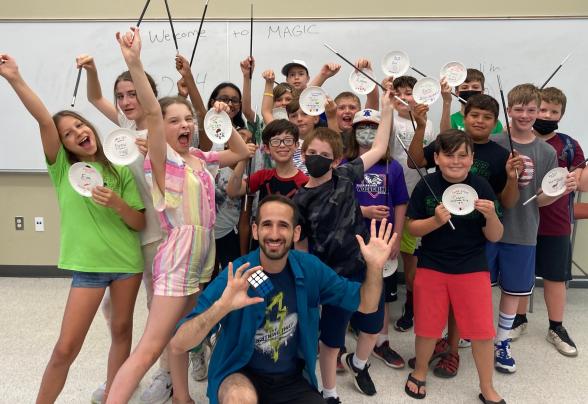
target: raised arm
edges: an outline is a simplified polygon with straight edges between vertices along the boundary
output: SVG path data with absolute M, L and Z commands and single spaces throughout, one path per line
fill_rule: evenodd
M 442 111 L 440 123 L 440 133 L 451 128 L 450 118 L 452 98 L 451 91 L 451 86 L 448 85 L 445 77 L 441 81 L 441 92 L 443 103 L 442 107 Z
M 357 311 L 364 313 L 372 313 L 377 311 L 383 284 L 382 272 L 384 264 L 391 254 L 392 247 L 398 235 L 392 232 L 392 225 L 387 223 L 387 219 L 383 219 L 378 232 L 376 232 L 376 220 L 372 219 L 371 223 L 370 240 L 367 246 L 361 236 L 355 235 L 360 247 L 361 252 L 366 262 L 366 276 L 360 290 L 360 304 Z
M 25 107 L 37 122 L 39 126 L 42 144 L 45 156 L 50 164 L 54 163 L 61 145 L 59 134 L 51 115 L 41 100 L 27 84 L 20 74 L 15 59 L 7 54 L 0 54 L 0 76 L 4 77 L 14 90 Z
M 359 157 L 363 160 L 364 167 L 364 171 L 366 171 L 379 161 L 385 154 L 388 147 L 393 118 L 393 110 L 391 98 L 392 96 L 390 91 L 387 91 L 382 99 L 381 118 L 371 149 Z
M 511 152 L 505 166 L 507 177 L 507 181 L 502 191 L 499 196 L 499 200 L 504 208 L 511 208 L 515 206 L 518 201 L 520 196 L 518 184 L 517 172 L 523 173 L 524 165 L 522 158 L 517 153 L 514 157 Z
M 249 264 L 245 264 L 239 267 L 233 275 L 233 264 L 229 263 L 226 272 L 227 284 L 220 298 L 213 303 L 207 310 L 181 325 L 170 342 L 171 351 L 175 354 L 183 353 L 193 348 L 201 343 L 213 327 L 222 320 L 225 316 L 231 312 L 253 304 L 261 303 L 265 300 L 260 297 L 250 297 L 247 293 L 249 286 L 248 278 L 257 270 L 262 269 L 259 266 L 248 269 Z
M 246 59 L 240 62 L 240 67 L 243 74 L 243 86 L 242 111 L 244 115 L 248 122 L 253 123 L 255 122 L 255 113 L 252 107 L 251 94 L 251 73 L 255 67 L 255 60 L 251 57 L 247 57 Z
M 249 155 L 249 149 L 241 136 L 234 127 L 231 136 L 228 141 L 228 149 L 219 152 L 219 164 L 221 168 L 234 165 L 240 161 L 246 159 Z M 224 111 L 228 113 L 230 111 L 230 107 L 223 102 L 215 101 L 213 108 L 218 112 Z
M 341 65 L 334 63 L 330 63 L 324 65 L 317 76 L 311 80 L 309 86 L 322 86 L 326 80 L 338 73 L 341 68 Z
M 416 123 L 416 129 L 412 140 L 409 146 L 408 150 L 418 167 L 427 167 L 427 161 L 424 155 L 424 136 L 426 127 L 428 106 L 419 103 L 414 109 L 414 116 Z M 410 168 L 416 168 L 410 159 L 408 159 L 407 163 Z
M 112 102 L 103 96 L 95 62 L 92 56 L 83 53 L 76 58 L 76 63 L 78 68 L 82 67 L 86 71 L 87 81 L 87 97 L 89 102 L 114 124 L 119 125 L 117 108 Z
M 367 109 L 379 110 L 379 89 L 377 84 L 372 91 L 366 96 L 366 100 L 364 108 Z M 368 68 L 368 69 L 372 70 L 371 62 L 368 59 L 362 58 L 356 62 L 356 67 L 360 69 Z
M 139 101 L 145 113 L 148 132 L 148 151 L 151 162 L 153 173 L 153 177 L 162 193 L 165 189 L 165 166 L 167 151 L 167 145 L 165 135 L 162 113 L 160 106 L 150 86 L 147 78 L 140 58 L 141 42 L 139 28 L 131 27 L 132 32 L 128 32 L 124 34 L 117 32 L 116 37 L 119 43 L 123 56 L 128 67 L 133 80 Z
M 273 91 L 273 87 L 275 79 L 275 73 L 271 70 L 266 70 L 261 74 L 265 81 L 264 90 L 262 101 L 262 106 L 261 111 L 263 120 L 266 125 L 273 121 L 273 108 L 274 104 Z
M 205 134 L 203 129 L 204 125 L 204 116 L 206 115 L 207 109 L 199 91 L 192 73 L 189 62 L 183 55 L 177 55 L 175 60 L 176 64 L 176 68 L 182 77 L 182 85 L 185 86 L 196 113 L 199 136 L 199 148 L 202 150 L 207 151 L 211 149 L 212 143 Z

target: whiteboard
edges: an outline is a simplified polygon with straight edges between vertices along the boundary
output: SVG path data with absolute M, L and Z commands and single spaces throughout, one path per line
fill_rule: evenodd
M 588 21 L 584 19 L 478 20 L 371 20 L 351 21 L 347 20 L 261 21 L 255 23 L 253 31 L 253 51 L 257 65 L 253 83 L 252 98 L 253 108 L 260 106 L 263 87 L 262 70 L 272 68 L 281 81 L 279 69 L 293 58 L 307 61 L 312 77 L 326 61 L 343 64 L 342 71 L 323 86 L 332 97 L 349 89 L 347 81 L 352 69 L 322 45 L 328 43 L 353 62 L 361 56 L 372 60 L 377 80 L 383 79 L 380 63 L 384 55 L 391 50 L 404 50 L 409 54 L 412 66 L 432 76 L 438 76 L 440 67 L 448 61 L 459 60 L 467 66 L 480 69 L 486 76 L 486 92 L 500 100 L 495 74 L 500 74 L 505 92 L 518 83 L 529 82 L 541 85 L 569 52 L 573 55 L 549 84 L 561 88 L 568 96 L 568 107 L 559 129 L 578 139 L 584 147 L 588 147 L 588 136 L 582 124 L 588 104 L 584 96 L 587 86 L 588 49 L 580 45 L 588 35 Z M 128 29 L 130 21 L 44 21 L 39 22 L 3 22 L 0 26 L 0 37 L 4 39 L 0 51 L 15 56 L 24 78 L 39 95 L 52 113 L 69 108 L 76 79 L 75 56 L 87 52 L 95 57 L 105 97 L 112 97 L 112 85 L 116 76 L 126 69 L 114 33 Z M 238 62 L 249 55 L 249 21 L 205 21 L 193 66 L 193 72 L 205 102 L 213 88 L 222 81 L 233 81 L 241 88 L 243 79 Z M 0 137 L 0 171 L 45 171 L 45 164 L 36 122 L 30 117 L 5 80 L 0 79 L 2 133 Z M 175 95 L 178 77 L 174 63 L 175 50 L 168 21 L 146 21 L 142 24 L 143 60 L 147 71 L 156 79 L 160 96 Z M 97 112 L 87 101 L 83 73 L 75 109 L 96 125 L 102 137 L 115 127 Z M 195 40 L 199 21 L 177 21 L 174 25 L 180 51 L 189 59 Z M 439 100 L 432 108 L 430 117 L 438 128 L 441 105 Z M 460 107 L 454 102 L 453 112 Z

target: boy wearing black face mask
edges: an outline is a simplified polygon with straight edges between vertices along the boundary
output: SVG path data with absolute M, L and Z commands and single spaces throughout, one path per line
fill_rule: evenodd
M 355 241 L 355 234 L 367 235 L 367 229 L 358 203 L 355 197 L 355 183 L 363 181 L 365 171 L 369 169 L 383 157 L 387 149 L 393 117 L 391 95 L 388 91 L 382 99 L 381 120 L 371 149 L 348 163 L 338 166 L 344 156 L 340 135 L 328 128 L 317 128 L 308 135 L 302 147 L 302 152 L 310 177 L 308 183 L 298 191 L 293 200 L 299 208 L 303 242 L 297 244 L 298 249 L 308 249 L 339 274 L 350 279 L 359 280 L 365 276 L 365 263 Z M 373 349 L 383 322 L 384 302 L 383 294 L 377 312 L 371 314 L 351 313 L 332 306 L 323 305 L 320 323 L 320 364 L 324 398 L 330 403 L 339 402 L 336 390 L 336 364 L 338 351 L 344 346 L 347 325 L 352 316 L 355 328 L 360 331 L 356 352 L 342 357 L 344 364 L 353 374 L 360 391 L 367 395 L 374 395 L 376 390 L 368 371 L 367 359 Z
M 571 247 L 570 243 L 571 225 L 571 217 L 573 198 L 571 194 L 559 199 L 550 205 L 539 208 L 540 218 L 537 238 L 535 275 L 544 278 L 544 295 L 549 317 L 549 326 L 547 338 L 563 356 L 576 356 L 578 352 L 575 344 L 563 326 L 563 319 L 566 296 L 565 282 L 571 279 Z M 559 122 L 565 111 L 566 98 L 563 92 L 557 88 L 552 87 L 541 90 L 541 101 L 538 117 L 533 125 L 533 129 L 537 137 L 544 140 L 556 150 L 558 166 L 569 169 L 579 164 L 581 168 L 575 170 L 580 181 L 578 189 L 584 192 L 588 187 L 588 170 L 583 169 L 584 154 L 578 142 L 566 134 L 556 132 Z M 510 335 L 513 340 L 519 338 L 526 330 L 527 325 L 526 310 L 528 298 L 521 298 Z
M 452 97 L 450 91 L 442 91 L 443 103 L 443 107 L 440 128 L 441 133 L 450 128 L 459 129 L 465 132 L 464 118 L 465 104 L 460 101 L 461 105 L 461 109 L 450 116 Z M 484 93 L 485 78 L 482 72 L 473 68 L 468 68 L 465 82 L 455 88 L 456 94 L 466 102 L 471 96 Z M 497 120 L 496 125 L 492 131 L 492 134 L 500 133 L 504 130 L 501 122 Z

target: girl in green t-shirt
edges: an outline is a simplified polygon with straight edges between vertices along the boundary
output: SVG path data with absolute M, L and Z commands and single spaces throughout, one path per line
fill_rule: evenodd
M 29 112 L 39 124 L 41 140 L 50 175 L 57 192 L 61 213 L 61 242 L 59 268 L 72 270 L 73 278 L 61 326 L 60 335 L 43 376 L 37 399 L 38 403 L 54 403 L 63 388 L 70 367 L 80 351 L 89 328 L 108 285 L 112 297 L 111 344 L 108 363 L 107 387 L 129 354 L 132 340 L 132 321 L 134 305 L 141 280 L 142 263 L 137 232 L 143 229 L 145 222 L 142 204 L 132 176 L 126 167 L 114 167 L 106 158 L 96 130 L 85 118 L 72 111 L 62 111 L 52 116 L 39 98 L 21 77 L 15 59 L 5 54 L 0 54 L 0 75 L 6 79 Z M 90 199 L 76 193 L 68 180 L 69 167 L 81 160 L 100 172 L 108 185 L 94 187 Z M 108 237 L 117 237 L 114 241 Z

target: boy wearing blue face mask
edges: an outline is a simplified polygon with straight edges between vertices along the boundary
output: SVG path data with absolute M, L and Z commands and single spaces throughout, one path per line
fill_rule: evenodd
M 382 100 L 382 122 L 379 126 L 370 150 L 346 164 L 339 166 L 343 156 L 343 146 L 339 134 L 327 128 L 317 128 L 308 135 L 302 147 L 302 152 L 310 177 L 306 186 L 300 189 L 293 198 L 300 211 L 300 223 L 304 240 L 296 245 L 298 249 L 309 250 L 339 274 L 349 279 L 358 280 L 363 279 L 365 274 L 365 263 L 357 246 L 354 234 L 368 235 L 359 204 L 354 196 L 356 183 L 363 181 L 364 173 L 383 157 L 387 149 L 392 121 L 392 108 L 391 95 L 388 91 Z M 343 357 L 344 364 L 354 375 L 356 384 L 365 395 L 374 395 L 376 391 L 368 372 L 367 360 L 373 349 L 383 322 L 384 301 L 383 294 L 377 312 L 369 314 L 351 313 L 329 305 L 323 305 L 320 323 L 320 354 L 319 358 L 324 396 L 328 403 L 340 403 L 336 390 L 336 366 L 337 354 L 344 345 L 346 328 L 350 318 L 356 330 L 360 331 L 356 352 Z
M 355 194 L 363 215 L 366 225 L 370 223 L 371 219 L 375 219 L 379 222 L 385 218 L 398 229 L 403 229 L 409 197 L 402 167 L 398 161 L 392 159 L 389 149 L 381 160 L 364 173 L 363 179 L 355 184 Z M 380 112 L 370 109 L 363 109 L 354 115 L 346 156 L 350 162 L 371 149 L 380 121 Z M 400 369 L 406 366 L 403 358 L 391 348 L 388 333 L 389 324 L 388 305 L 386 304 L 383 324 L 372 355 L 382 360 L 389 367 Z M 386 276 L 384 279 L 385 303 L 396 301 L 396 280 L 394 276 Z M 400 251 L 400 235 L 393 245 L 389 260 L 396 260 Z

